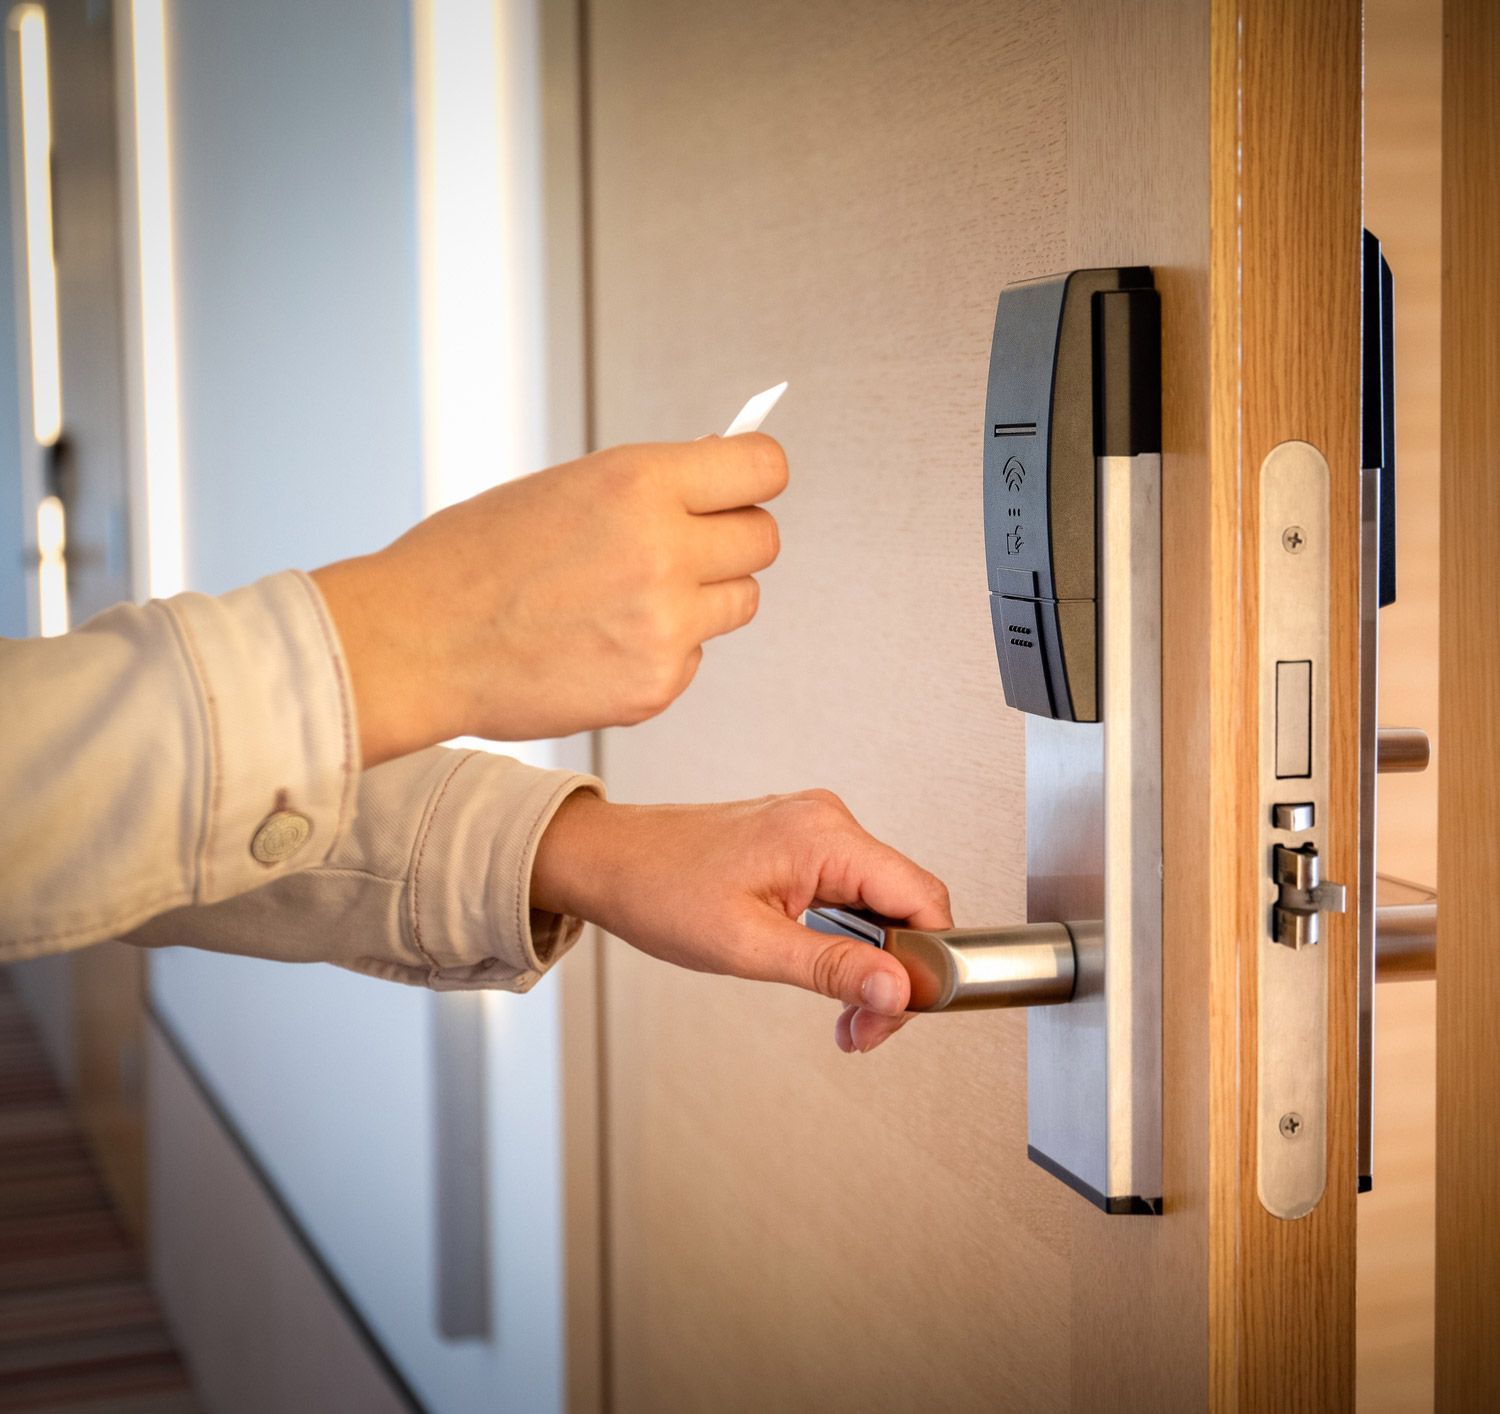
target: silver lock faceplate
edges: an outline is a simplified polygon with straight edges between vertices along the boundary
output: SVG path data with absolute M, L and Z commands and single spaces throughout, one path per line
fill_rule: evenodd
M 1077 983 L 1071 1004 L 1028 1012 L 1028 1152 L 1033 1160 L 1110 1213 L 1161 1212 L 1161 929 L 1161 457 L 1154 454 L 1098 458 L 1099 632 L 1099 724 L 1026 718 L 1028 917 L 1034 921 L 1066 920 L 1079 945 Z
M 1261 912 L 1258 929 L 1257 1178 L 1260 1201 L 1275 1216 L 1293 1220 L 1311 1211 L 1322 1197 L 1327 1177 L 1328 951 L 1320 915 L 1345 910 L 1345 888 L 1323 877 L 1328 826 L 1329 698 L 1329 470 L 1321 451 L 1306 442 L 1288 441 L 1273 448 L 1262 463 L 1260 480 L 1259 777 Z

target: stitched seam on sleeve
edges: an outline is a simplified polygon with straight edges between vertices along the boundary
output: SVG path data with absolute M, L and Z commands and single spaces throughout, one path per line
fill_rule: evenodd
M 343 756 L 342 767 L 344 778 L 340 807 L 340 821 L 346 820 L 349 815 L 357 777 L 354 755 L 353 715 L 347 669 L 341 658 L 341 645 L 321 595 L 309 577 L 297 571 L 294 576 L 308 598 L 321 631 L 338 692 L 343 739 Z
M 577 777 L 572 777 L 551 794 L 533 819 L 522 854 L 522 870 L 527 876 L 522 887 L 520 880 L 515 891 L 514 914 L 515 939 L 520 942 L 527 957 L 528 966 L 534 969 L 545 969 L 547 965 L 537 954 L 529 925 L 529 917 L 523 922 L 523 897 L 529 904 L 529 880 L 530 870 L 526 868 L 526 862 L 532 860 L 545 820 L 548 824 L 563 800 L 581 787 L 584 783 Z
M 404 889 L 407 882 L 405 876 L 395 877 L 370 869 L 340 865 L 319 865 L 299 872 L 298 877 L 314 880 L 339 879 L 359 879 L 371 882 L 390 885 L 398 889 Z M 290 875 L 284 875 L 280 877 L 293 877 Z
M 434 970 L 441 971 L 440 966 L 424 945 L 421 933 L 420 890 L 422 874 L 422 865 L 428 842 L 443 800 L 455 777 L 465 764 L 480 753 L 470 751 L 461 756 L 446 776 L 433 802 L 423 826 L 412 871 L 412 916 L 413 940 L 416 948 Z
M 159 601 L 169 621 L 174 627 L 190 666 L 203 719 L 203 729 L 210 757 L 200 855 L 202 874 L 201 886 L 194 891 L 196 898 L 211 893 L 213 872 L 213 842 L 221 795 L 221 745 L 217 705 L 192 632 L 185 620 L 168 601 Z

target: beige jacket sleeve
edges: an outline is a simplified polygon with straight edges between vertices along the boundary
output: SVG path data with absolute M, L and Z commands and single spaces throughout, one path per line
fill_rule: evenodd
M 308 576 L 289 571 L 220 597 L 192 595 L 111 609 L 60 639 L 0 640 L 0 962 L 133 933 L 141 943 L 188 943 L 286 960 L 329 961 L 395 979 L 445 986 L 527 987 L 578 933 L 577 921 L 534 915 L 526 902 L 535 844 L 556 806 L 576 788 L 598 789 L 590 776 L 535 770 L 501 757 L 435 749 L 361 773 L 348 671 L 322 599 Z

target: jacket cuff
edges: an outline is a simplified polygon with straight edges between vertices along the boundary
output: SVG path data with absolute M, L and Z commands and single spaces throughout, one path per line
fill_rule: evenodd
M 218 597 L 184 593 L 164 602 L 192 672 L 208 748 L 195 904 L 216 902 L 325 860 L 353 817 L 360 764 L 352 688 L 339 641 L 320 595 L 308 575 L 288 570 Z
M 474 751 L 458 755 L 431 799 L 415 844 L 409 894 L 411 939 L 428 967 L 427 985 L 442 990 L 501 986 L 519 993 L 529 990 L 578 938 L 583 921 L 531 908 L 530 883 L 538 843 L 561 803 L 579 789 L 603 793 L 596 778 L 568 771 L 540 771 L 488 752 Z M 473 943 L 479 937 L 491 941 L 494 954 L 476 958 Z M 496 811 L 496 800 L 505 801 L 504 813 Z

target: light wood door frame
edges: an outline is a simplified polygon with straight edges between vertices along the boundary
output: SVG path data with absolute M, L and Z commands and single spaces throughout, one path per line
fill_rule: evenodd
M 1295 438 L 1317 446 L 1331 467 L 1330 822 L 1327 877 L 1357 879 L 1359 381 L 1362 118 L 1361 8 L 1357 0 L 1311 6 L 1296 0 L 1222 0 L 1215 6 L 1212 331 L 1213 449 L 1210 829 L 1213 1089 L 1210 1338 L 1214 1403 L 1222 1408 L 1347 1408 L 1353 1405 L 1357 967 L 1354 913 L 1328 918 L 1329 1004 L 1328 1183 L 1319 1206 L 1300 1221 L 1280 1221 L 1260 1206 L 1256 1181 L 1257 957 L 1264 931 L 1259 870 L 1264 867 L 1257 784 L 1258 507 L 1261 463 L 1272 447 Z
M 1500 1314 L 1500 1134 L 1494 1107 L 1500 1088 L 1500 1051 L 1493 1034 L 1500 1003 L 1500 957 L 1494 937 L 1500 886 L 1500 544 L 1500 163 L 1500 9 L 1490 0 L 1446 0 L 1444 11 L 1443 104 L 1440 662 L 1440 731 L 1445 755 L 1439 783 L 1439 902 L 1437 1096 L 1436 1406 L 1441 1411 L 1493 1407 L 1500 1398 L 1500 1348 L 1493 1337 Z

